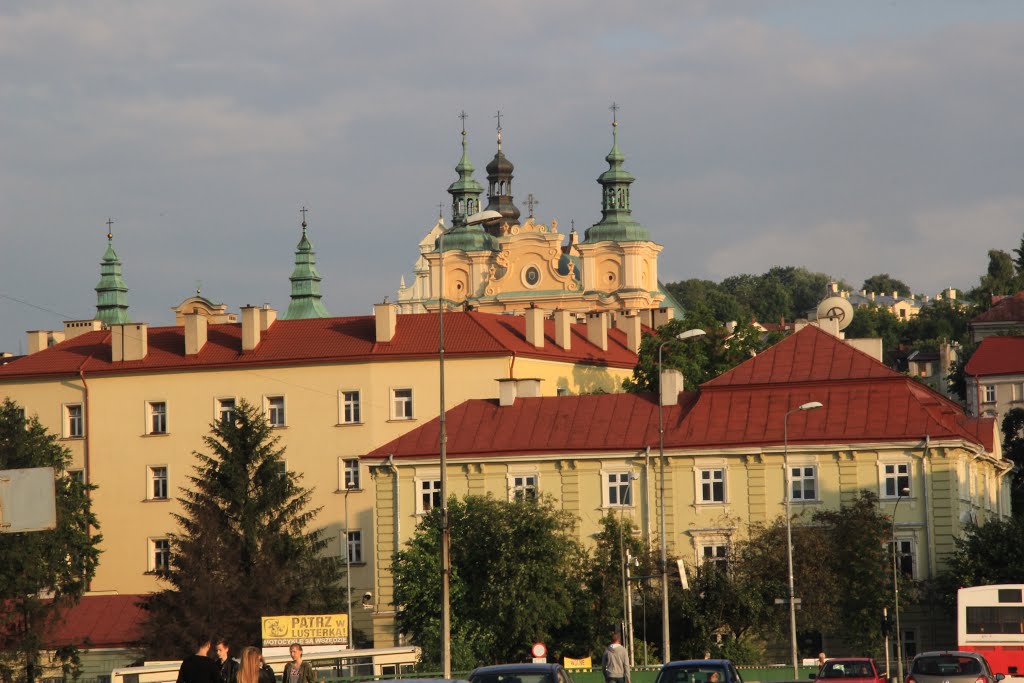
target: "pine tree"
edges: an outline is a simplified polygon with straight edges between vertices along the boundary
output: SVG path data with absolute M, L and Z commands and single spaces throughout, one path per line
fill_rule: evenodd
M 72 462 L 70 452 L 34 418 L 26 419 L 21 409 L 8 398 L 0 406 L 0 470 L 45 467 L 54 467 L 57 526 L 52 530 L 0 534 L 0 602 L 4 607 L 0 612 L 0 681 L 31 680 L 38 672 L 42 633 L 48 624 L 59 618 L 62 610 L 78 602 L 95 573 L 102 537 L 95 532 L 99 525 L 91 510 L 89 491 L 94 488 L 69 475 L 68 470 Z M 68 659 L 74 659 L 77 653 L 63 650 Z
M 300 474 L 284 471 L 283 451 L 264 416 L 253 406 L 241 400 L 232 419 L 214 422 L 204 442 L 211 454 L 197 452 L 194 473 L 179 499 L 183 513 L 174 515 L 181 531 L 170 536 L 171 560 L 160 578 L 170 586 L 150 597 L 144 605 L 149 612 L 144 628 L 143 644 L 150 657 L 179 657 L 190 650 L 190 643 L 199 632 L 227 638 L 235 646 L 260 643 L 262 616 L 311 613 L 334 613 L 344 610 L 343 566 L 338 558 L 322 556 L 327 542 L 320 530 L 307 531 L 320 509 L 307 509 L 312 491 L 299 485 Z

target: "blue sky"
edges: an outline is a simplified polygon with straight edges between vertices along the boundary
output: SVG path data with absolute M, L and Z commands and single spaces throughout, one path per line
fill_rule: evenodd
M 4 2 L 0 17 L 0 350 L 19 351 L 27 329 L 60 329 L 62 319 L 92 316 L 108 217 L 112 217 L 134 319 L 156 325 L 172 323 L 170 309 L 202 284 L 204 294 L 235 309 L 249 303 L 286 307 L 301 205 L 306 205 L 327 307 L 335 315 L 365 314 L 410 275 L 418 241 L 433 223 L 459 156 L 459 110 L 467 110 L 470 151 L 479 181 L 494 150 L 494 111 L 503 111 L 505 152 L 517 167 L 513 190 L 521 210 L 528 192 L 538 197 L 537 219 L 585 228 L 599 219 L 600 193 L 596 182 L 610 144 L 610 102 L 620 103 L 620 145 L 634 176 L 633 213 L 662 245 L 661 279 L 712 278 L 795 264 L 860 283 L 868 275 L 888 271 L 921 292 L 975 285 L 990 248 L 1014 249 L 1024 231 L 1023 128 L 1024 2 L 892 0 L 881 2 L 662 0 L 629 4 L 605 1 L 426 3 L 371 1 L 122 2 Z

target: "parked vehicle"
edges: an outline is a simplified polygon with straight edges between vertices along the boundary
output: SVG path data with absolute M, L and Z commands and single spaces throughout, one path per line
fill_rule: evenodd
M 485 666 L 474 669 L 469 676 L 469 683 L 573 683 L 571 676 L 559 663 L 521 663 L 519 664 L 509 664 Z
M 811 679 L 821 679 L 827 683 L 836 679 L 843 679 L 844 683 L 887 683 L 886 673 L 879 668 L 872 658 L 838 658 L 828 659 L 817 673 L 810 676 Z
M 914 657 L 905 683 L 994 683 L 1005 678 L 1004 673 L 994 674 L 985 658 L 978 653 L 957 651 L 933 652 L 920 653 Z
M 655 683 L 744 683 L 737 669 L 729 660 L 719 659 L 701 660 L 693 660 L 675 661 L 664 664 L 658 673 Z

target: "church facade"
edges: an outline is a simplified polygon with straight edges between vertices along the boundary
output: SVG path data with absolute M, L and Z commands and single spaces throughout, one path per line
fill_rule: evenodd
M 613 122 L 613 147 L 606 157 L 609 168 L 596 179 L 602 188 L 602 219 L 586 230 L 582 241 L 574 230 L 560 233 L 558 222 L 538 223 L 531 214 L 523 220 L 512 196 L 513 165 L 503 153 L 499 126 L 496 155 L 487 166 L 487 210 L 497 211 L 502 217 L 476 225 L 468 219 L 480 210 L 483 187 L 473 177 L 474 169 L 466 150 L 466 131 L 462 132 L 463 155 L 456 167 L 458 178 L 447 188 L 451 198 L 452 228 L 447 228 L 442 217 L 421 241 L 412 284 L 401 283 L 397 300 L 402 313 L 432 311 L 443 301 L 449 306 L 495 313 L 517 313 L 529 308 L 564 310 L 580 314 L 596 312 L 637 313 L 650 325 L 653 311 L 676 306 L 658 281 L 658 256 L 663 247 L 652 241 L 648 231 L 631 216 L 630 186 L 636 179 L 622 167 L 625 159 L 617 143 L 618 121 Z

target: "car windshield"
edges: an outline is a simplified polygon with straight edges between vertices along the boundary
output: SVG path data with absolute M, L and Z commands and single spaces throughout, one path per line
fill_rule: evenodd
M 474 676 L 470 679 L 472 683 L 556 683 L 552 676 L 546 672 L 527 673 L 523 672 L 491 673 L 485 672 Z
M 940 655 L 938 656 L 923 656 L 914 660 L 912 674 L 945 676 L 966 675 L 977 675 L 982 673 L 981 663 L 973 657 L 949 655 Z
M 725 683 L 726 679 L 723 668 L 719 666 L 709 665 L 682 665 L 684 666 L 666 667 L 660 672 L 656 683 Z
M 830 679 L 837 678 L 865 678 L 872 677 L 871 669 L 869 664 L 865 662 L 855 662 L 831 661 L 826 663 L 818 677 Z

